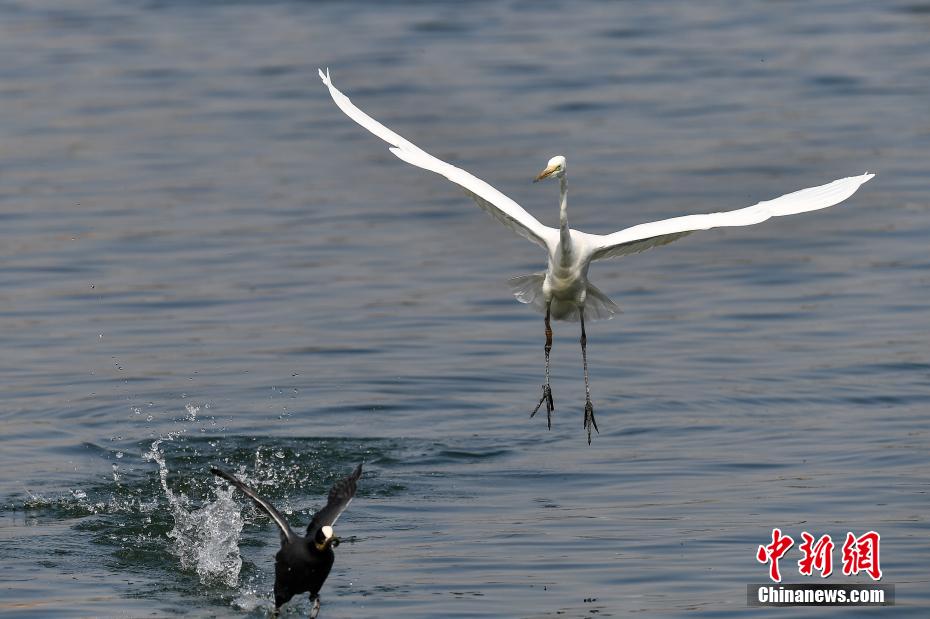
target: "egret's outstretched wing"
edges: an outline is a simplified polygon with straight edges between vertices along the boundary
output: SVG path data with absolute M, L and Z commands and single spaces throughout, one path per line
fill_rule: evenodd
M 307 537 L 313 539 L 320 528 L 327 525 L 333 526 L 341 514 L 347 507 L 356 493 L 357 481 L 360 477 L 362 472 L 362 464 L 359 464 L 353 473 L 334 484 L 329 493 L 326 506 L 316 513 L 307 528 Z
M 760 223 L 772 217 L 796 214 L 821 209 L 835 205 L 852 196 L 862 184 L 873 178 L 874 174 L 867 173 L 862 175 L 840 179 L 825 185 L 800 190 L 769 201 L 764 201 L 750 207 L 732 211 L 679 217 L 638 225 L 604 236 L 588 235 L 587 239 L 594 248 L 592 255 L 593 260 L 617 257 L 639 252 L 674 241 L 695 231 L 718 227 L 745 226 Z
M 558 231 L 542 224 L 514 201 L 490 185 L 464 170 L 451 165 L 429 154 L 372 118 L 357 107 L 340 91 L 331 82 L 328 70 L 325 74 L 321 69 L 319 74 L 337 106 L 348 116 L 363 127 L 392 146 L 389 150 L 399 158 L 412 165 L 438 173 L 462 187 L 476 202 L 485 211 L 520 235 L 548 249 L 549 243 L 556 243 L 558 239 Z
M 282 541 L 292 542 L 296 540 L 297 536 L 290 527 L 285 519 L 276 509 L 273 505 L 261 496 L 252 488 L 239 480 L 230 473 L 217 467 L 211 467 L 210 471 L 215 475 L 224 478 L 235 486 L 250 498 L 274 520 L 281 532 Z

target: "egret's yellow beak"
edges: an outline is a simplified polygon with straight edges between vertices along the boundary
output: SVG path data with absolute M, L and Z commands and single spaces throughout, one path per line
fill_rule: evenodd
M 558 165 L 549 166 L 537 175 L 533 181 L 534 183 L 548 177 L 554 173 L 558 170 Z

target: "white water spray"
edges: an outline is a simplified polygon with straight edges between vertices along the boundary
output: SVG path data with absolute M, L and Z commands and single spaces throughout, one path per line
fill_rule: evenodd
M 175 525 L 168 535 L 175 542 L 171 552 L 177 555 L 183 568 L 195 570 L 202 583 L 220 583 L 232 587 L 237 585 L 242 562 L 239 552 L 238 543 L 243 524 L 239 505 L 232 499 L 233 487 L 216 487 L 216 501 L 206 502 L 198 509 L 189 509 L 190 499 L 182 493 L 174 493 L 167 484 L 168 468 L 160 448 L 163 438 L 153 442 L 151 448 L 143 457 L 156 462 L 159 467 L 160 482 L 170 506 Z

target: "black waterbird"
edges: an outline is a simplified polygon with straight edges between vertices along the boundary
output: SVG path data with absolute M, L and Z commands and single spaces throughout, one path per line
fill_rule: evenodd
M 311 618 L 316 617 L 320 607 L 319 592 L 329 574 L 334 561 L 333 548 L 339 545 L 339 540 L 334 534 L 333 526 L 355 495 L 357 482 L 363 470 L 360 463 L 353 473 L 334 484 L 329 493 L 327 505 L 315 514 L 308 526 L 305 537 L 295 533 L 277 509 L 253 489 L 225 470 L 215 467 L 210 468 L 212 473 L 227 480 L 248 496 L 271 517 L 280 529 L 281 547 L 276 555 L 274 595 L 275 599 L 275 613 L 295 595 L 308 592 L 313 603 Z

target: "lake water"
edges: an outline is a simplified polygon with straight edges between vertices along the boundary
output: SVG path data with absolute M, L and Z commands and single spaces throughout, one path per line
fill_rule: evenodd
M 307 522 L 333 480 L 365 461 L 359 494 L 336 528 L 345 540 L 324 591 L 322 617 L 461 617 L 756 616 L 746 605 L 746 585 L 768 578 L 754 554 L 776 526 L 792 536 L 880 532 L 883 582 L 896 585 L 896 616 L 925 617 L 930 603 L 930 328 L 930 203 L 926 170 L 930 145 L 930 4 L 922 0 L 742 3 L 356 2 L 133 0 L 2 0 L 0 9 L 0 260 L 0 614 L 19 617 L 266 616 L 278 536 L 271 523 L 207 473 L 220 462 L 254 482 L 298 524 Z M 599 233 L 670 216 L 735 208 L 868 170 L 879 174 L 843 206 L 752 227 L 699 233 L 670 246 L 591 268 L 591 279 L 625 310 L 616 320 L 588 324 L 592 392 L 600 431 L 589 448 L 581 425 L 584 398 L 577 325 L 556 322 L 553 355 L 554 426 L 529 417 L 543 377 L 543 320 L 510 297 L 506 279 L 544 268 L 543 252 L 496 224 L 447 181 L 406 165 L 336 109 L 315 73 L 326 67 L 358 105 L 422 147 L 476 173 L 552 226 L 557 220 L 557 186 L 528 182 L 553 154 L 568 156 L 572 226 Z M 780 564 L 788 582 L 818 582 L 797 572 L 797 545 Z M 833 575 L 826 582 L 870 583 L 869 577 Z M 766 617 L 797 617 L 798 609 L 770 609 Z M 292 617 L 307 613 L 306 598 L 287 607 Z

